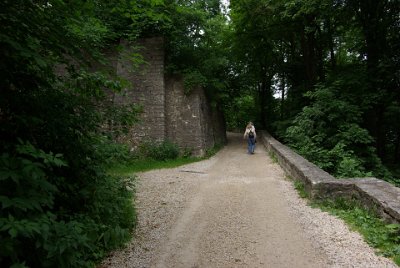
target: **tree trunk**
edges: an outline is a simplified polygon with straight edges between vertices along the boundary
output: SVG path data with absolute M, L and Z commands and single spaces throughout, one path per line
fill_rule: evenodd
M 397 137 L 395 143 L 394 155 L 393 159 L 393 163 L 399 163 L 400 159 L 400 131 L 397 131 L 397 135 L 396 135 Z
M 272 109 L 271 100 L 273 97 L 271 91 L 271 81 L 272 77 L 266 74 L 264 74 L 264 75 L 260 84 L 259 85 L 259 94 L 260 106 L 261 116 L 260 114 L 261 126 L 262 128 L 266 129 L 270 126 L 271 116 L 273 112 Z M 265 73 L 266 72 L 266 68 L 263 68 Z
M 376 145 L 378 156 L 383 160 L 386 156 L 386 137 L 385 133 L 386 129 L 384 125 L 384 119 L 385 107 L 381 104 L 378 108 L 377 113 L 376 136 Z
M 260 120 L 262 125 L 261 126 L 262 129 L 266 129 L 266 120 L 267 116 L 266 105 L 266 99 L 265 95 L 266 91 L 266 83 L 264 79 L 259 85 L 259 97 L 260 103 Z
M 284 74 L 282 74 L 281 81 L 281 99 L 280 103 L 281 101 L 280 108 L 280 120 L 283 120 L 284 118 L 284 110 L 285 106 L 284 108 L 285 98 L 285 88 L 286 84 L 285 83 L 285 79 Z
M 324 43 L 321 42 L 322 38 L 321 28 L 318 25 L 317 27 L 318 39 L 319 40 L 315 41 L 315 54 L 316 58 L 315 60 L 317 68 L 316 73 L 317 74 L 315 79 L 318 78 L 320 82 L 323 81 L 325 81 L 324 62 Z
M 327 18 L 326 22 L 327 24 L 329 42 L 330 60 L 331 69 L 334 70 L 336 69 L 336 59 L 334 49 L 335 48 L 333 32 L 331 18 Z
M 376 102 L 371 109 L 370 114 L 376 114 L 369 119 L 373 122 L 367 122 L 370 127 L 370 132 L 374 137 L 376 141 L 376 148 L 379 157 L 384 158 L 385 156 L 386 142 L 385 133 L 386 129 L 384 119 L 384 113 L 386 108 L 387 94 L 384 83 L 382 85 L 383 77 L 380 77 L 379 64 L 384 55 L 386 47 L 386 29 L 384 21 L 384 2 L 387 0 L 361 0 L 358 2 L 359 6 L 356 11 L 364 33 L 367 57 L 367 72 L 369 80 L 369 91 L 375 94 L 376 98 Z
M 317 79 L 317 69 L 318 63 L 316 57 L 316 44 L 315 31 L 306 31 L 304 26 L 301 37 L 301 42 L 303 54 L 303 60 L 305 68 L 306 79 L 305 84 L 306 87 L 305 90 L 311 90 L 315 84 Z M 310 15 L 307 19 L 307 25 L 312 27 L 315 23 L 315 17 Z

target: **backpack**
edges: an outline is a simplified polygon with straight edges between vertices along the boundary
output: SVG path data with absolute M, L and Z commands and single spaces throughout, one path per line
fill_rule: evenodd
M 250 129 L 248 136 L 250 138 L 254 138 L 254 132 L 251 130 Z

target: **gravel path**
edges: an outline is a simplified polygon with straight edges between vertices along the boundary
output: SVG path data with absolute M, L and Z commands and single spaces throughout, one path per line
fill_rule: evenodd
M 242 139 L 240 134 L 228 134 L 229 144 L 211 159 L 172 169 L 157 170 L 139 174 L 137 189 L 138 227 L 133 240 L 125 249 L 115 252 L 102 263 L 102 267 L 253 267 L 398 267 L 386 258 L 376 256 L 373 250 L 362 239 L 359 234 L 353 232 L 340 220 L 324 212 L 307 206 L 305 200 L 301 199 L 293 188 L 292 182 L 286 180 L 282 169 L 270 159 L 262 145 L 258 144 L 254 155 L 246 155 L 246 143 Z

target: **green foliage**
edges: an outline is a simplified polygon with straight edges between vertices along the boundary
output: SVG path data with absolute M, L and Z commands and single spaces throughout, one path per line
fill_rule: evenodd
M 175 159 L 161 160 L 156 160 L 149 158 L 138 158 L 125 163 L 119 164 L 115 164 L 110 167 L 108 171 L 111 174 L 121 176 L 127 176 L 137 172 L 142 172 L 152 170 L 154 169 L 173 168 L 184 165 L 203 160 L 203 158 L 189 157 L 179 157 Z
M 223 144 L 215 144 L 213 147 L 206 150 L 205 158 L 208 158 L 214 156 L 217 152 L 223 148 Z
M 184 80 L 184 86 L 185 94 L 189 95 L 192 90 L 196 87 L 206 86 L 206 78 L 197 70 L 187 70 L 185 71 Z
M 182 149 L 181 150 L 181 155 L 183 158 L 187 158 L 191 157 L 193 153 L 193 149 L 191 148 L 186 147 Z
M 164 31 L 167 40 L 166 49 L 167 63 L 166 68 L 169 73 L 182 75 L 184 80 L 186 94 L 189 94 L 192 89 L 200 86 L 206 89 L 207 96 L 214 105 L 218 105 L 223 93 L 227 88 L 227 84 L 225 81 L 227 71 L 229 66 L 228 55 L 229 53 L 226 44 L 230 40 L 226 40 L 226 36 L 229 31 L 226 18 L 221 13 L 219 0 L 198 0 L 194 1 L 177 1 L 172 4 L 166 5 L 170 13 L 170 27 Z
M 300 197 L 303 198 L 308 198 L 309 196 L 305 189 L 305 185 L 304 182 L 303 182 L 299 180 L 294 180 L 294 186 L 295 188 L 298 192 Z
M 180 157 L 175 158 L 159 159 L 160 160 L 155 159 L 148 154 L 149 150 L 154 150 L 154 143 L 146 142 L 141 147 L 141 151 L 136 153 L 130 160 L 126 161 L 122 161 L 115 162 L 109 166 L 108 173 L 120 176 L 124 176 L 129 175 L 136 172 L 141 172 L 150 170 L 155 169 L 168 168 L 172 168 L 191 163 L 203 160 L 212 156 L 216 154 L 223 146 L 222 144 L 217 144 L 211 148 L 207 150 L 204 157 L 192 157 L 192 150 L 187 148 L 183 149 Z M 155 148 L 159 147 L 156 144 Z
M 275 153 L 271 151 L 268 153 L 268 154 L 272 160 L 274 164 L 275 163 L 278 163 L 278 159 Z
M 135 153 L 131 151 L 128 145 L 124 144 L 118 143 L 108 138 L 103 136 L 99 136 L 98 143 L 95 144 L 96 152 L 102 160 L 104 164 L 108 167 L 113 165 L 117 163 L 125 163 L 129 162 L 139 157 Z
M 138 122 L 138 116 L 143 110 L 141 106 L 135 104 L 119 105 L 109 104 L 104 106 L 100 109 L 100 115 L 105 123 L 104 124 L 104 135 L 110 136 L 111 138 L 115 139 L 119 137 L 123 134 L 127 134 L 131 126 Z
M 205 158 L 192 157 L 193 149 L 189 148 L 180 149 L 177 145 L 168 141 L 159 142 L 151 141 L 147 141 L 140 144 L 137 150 L 130 150 L 128 146 L 116 143 L 106 138 L 102 138 L 97 148 L 97 152 L 104 160 L 107 167 L 108 173 L 115 175 L 122 176 L 130 175 L 136 172 L 148 171 L 148 170 L 164 168 L 171 168 L 202 160 Z M 209 157 L 216 153 L 223 146 L 217 145 L 207 151 L 205 157 Z
M 230 1 L 232 33 L 231 38 L 231 72 L 228 76 L 231 89 L 228 94 L 226 107 L 232 106 L 229 102 L 240 96 L 257 96 L 260 122 L 266 125 L 269 131 L 280 138 L 287 136 L 290 143 L 302 154 L 325 169 L 341 177 L 374 175 L 390 181 L 396 181 L 382 165 L 381 161 L 395 171 L 400 163 L 399 100 L 400 85 L 398 73 L 399 67 L 399 6 L 392 1 L 384 0 L 380 1 L 276 0 L 246 1 L 237 0 Z M 231 114 L 233 109 L 227 109 L 227 119 Z
M 104 165 L 111 161 L 106 148 L 102 153 L 99 149 L 104 142 L 100 135 L 109 120 L 120 130 L 134 122 L 138 111 L 129 107 L 122 107 L 119 113 L 106 113 L 111 108 L 100 107 L 106 97 L 105 90 L 119 90 L 125 83 L 109 74 L 90 72 L 87 63 L 101 59 L 100 50 L 111 37 L 112 26 L 97 13 L 105 1 L 76 1 L 67 4 L 63 1 L 18 1 L 2 1 L 0 5 L 1 41 L 0 85 L 0 137 L 0 207 L 0 266 L 5 267 L 15 266 L 40 267 L 91 267 L 110 250 L 122 245 L 129 237 L 135 221 L 135 213 L 132 203 L 131 181 L 105 174 Z
M 82 17 L 78 19 L 80 20 L 75 19 L 70 21 L 67 25 L 68 30 L 71 36 L 73 36 L 79 40 L 87 46 L 90 45 L 96 46 L 100 46 L 104 45 L 104 41 L 109 35 L 109 30 L 105 24 L 100 20 L 96 18 L 92 17 Z
M 360 202 L 356 200 L 351 200 L 342 198 L 338 198 L 334 200 L 327 199 L 323 200 L 313 200 L 311 204 L 342 219 L 353 228 L 362 234 L 369 245 L 378 249 L 380 254 L 386 257 L 392 258 L 400 266 L 400 224 L 389 224 L 379 217 L 374 210 L 364 208 Z M 305 186 L 303 182 L 295 180 L 294 182 L 294 186 L 301 198 L 310 198 L 305 190 Z
M 127 181 L 103 175 L 96 176 L 97 185 L 81 183 L 80 194 L 87 195 L 86 202 L 77 204 L 80 209 L 62 201 L 63 197 L 69 197 L 64 201 L 75 203 L 73 195 L 64 188 L 73 187 L 73 183 L 69 185 L 67 180 L 59 175 L 61 169 L 69 168 L 61 154 L 46 153 L 27 142 L 20 141 L 13 154 L 3 153 L 0 159 L 0 204 L 2 208 L 0 214 L 0 235 L 2 242 L 0 246 L 0 263 L 4 266 L 10 266 L 21 262 L 28 266 L 51 267 L 92 267 L 95 261 L 103 255 L 105 251 L 115 248 L 130 237 L 129 231 L 133 226 L 135 214 L 131 203 L 132 194 L 125 189 Z
M 179 147 L 175 144 L 167 140 L 165 141 L 159 142 L 149 141 L 145 142 L 140 145 L 140 152 L 144 157 L 151 158 L 155 160 L 162 160 L 160 161 L 171 159 L 176 159 L 179 155 Z
M 306 96 L 311 99 L 311 105 L 304 107 L 303 111 L 299 114 L 293 122 L 293 125 L 287 129 L 286 141 L 303 156 L 323 169 L 338 177 L 362 177 L 375 176 L 387 179 L 390 177 L 377 156 L 373 147 L 373 140 L 366 129 L 361 127 L 363 110 L 356 103 L 365 102 L 357 97 L 357 92 L 346 92 L 346 94 L 338 94 L 347 88 L 352 88 L 355 83 L 360 83 L 360 78 L 356 76 L 349 77 L 348 72 L 345 76 L 346 80 L 339 76 L 334 77 L 333 82 L 328 82 L 324 84 L 320 84 L 315 91 L 308 92 Z
M 249 121 L 255 122 L 258 117 L 259 119 L 259 111 L 254 97 L 250 95 L 245 95 L 243 96 L 239 96 L 232 100 L 230 104 L 225 107 L 225 114 L 227 125 L 228 130 L 233 130 L 237 129 L 241 130 L 244 129 Z
M 360 232 L 371 246 L 379 249 L 379 253 L 386 257 L 393 258 L 396 263 L 400 265 L 400 224 L 388 224 L 378 217 L 374 211 L 366 209 L 358 202 L 354 200 L 338 199 L 334 201 L 328 200 L 316 203 L 315 204 L 319 207 L 324 210 L 343 219 L 355 229 Z
M 126 82 L 107 72 L 92 72 L 94 63 L 106 64 L 102 56 L 102 49 L 122 38 L 132 41 L 139 37 L 164 34 L 166 42 L 168 72 L 183 75 L 187 92 L 199 85 L 204 87 L 213 106 L 222 106 L 230 128 L 242 128 L 249 119 L 276 128 L 281 132 L 289 125 L 286 135 L 287 141 L 302 154 L 323 168 L 339 177 L 375 176 L 397 182 L 381 164 L 381 160 L 397 170 L 400 157 L 399 106 L 399 6 L 396 1 L 261 0 L 231 1 L 231 21 L 221 13 L 219 0 L 176 1 L 164 0 L 127 1 L 123 0 L 26 1 L 22 0 L 0 2 L 0 137 L 0 201 L 2 208 L 0 215 L 0 266 L 69 267 L 92 266 L 108 249 L 121 245 L 126 238 L 133 223 L 134 214 L 131 204 L 130 182 L 107 175 L 103 168 L 116 162 L 129 163 L 138 156 L 122 146 L 111 143 L 110 139 L 117 138 L 136 122 L 140 106 L 115 107 L 109 100 L 109 93 L 127 87 Z M 143 154 L 161 160 L 176 158 L 179 152 L 175 144 L 165 143 L 144 145 Z M 127 55 L 136 69 L 144 60 L 139 54 Z M 272 99 L 276 90 L 284 90 L 280 101 Z M 272 122 L 279 117 L 281 122 Z

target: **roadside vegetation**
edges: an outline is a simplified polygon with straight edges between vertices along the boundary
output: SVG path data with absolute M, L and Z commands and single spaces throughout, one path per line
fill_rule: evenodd
M 351 229 L 360 233 L 368 244 L 377 250 L 377 253 L 381 255 L 392 259 L 396 264 L 400 266 L 400 224 L 391 224 L 386 222 L 373 210 L 365 208 L 358 200 L 351 200 L 340 198 L 333 200 L 308 200 L 310 205 L 313 207 L 318 208 L 342 219 L 349 225 Z M 301 198 L 310 198 L 304 188 L 304 183 L 294 179 L 293 183 Z
M 196 157 L 192 156 L 192 150 L 187 148 L 182 150 L 174 143 L 167 141 L 161 142 L 143 142 L 136 151 L 130 151 L 126 145 L 118 144 L 113 144 L 114 148 L 110 150 L 109 154 L 107 167 L 108 173 L 123 176 L 131 175 L 136 172 L 141 172 L 155 169 L 172 168 L 206 159 L 212 156 L 222 148 L 222 145 L 216 145 L 208 150 L 203 157 Z

